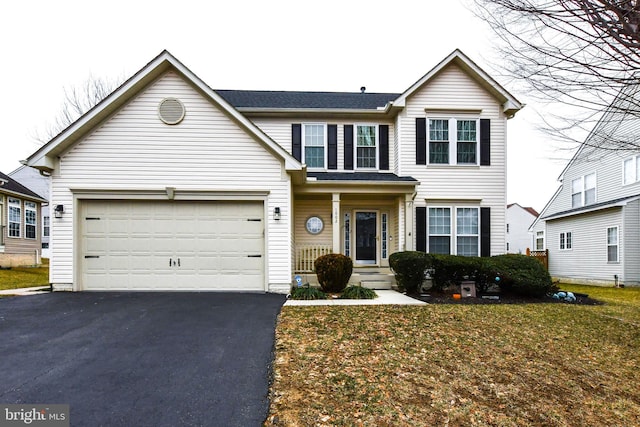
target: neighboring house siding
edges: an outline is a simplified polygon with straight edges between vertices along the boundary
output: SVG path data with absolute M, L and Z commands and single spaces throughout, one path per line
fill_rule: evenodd
M 638 285 L 640 282 L 640 199 L 627 203 L 623 211 L 623 215 L 624 245 L 622 251 L 624 254 L 624 279 L 625 283 Z
M 440 205 L 473 205 L 491 208 L 491 255 L 505 253 L 506 176 L 506 118 L 502 112 L 500 104 L 485 90 L 458 67 L 451 64 L 420 90 L 407 100 L 406 108 L 398 116 L 398 133 L 402 146 L 400 150 L 399 174 L 411 176 L 419 180 L 422 184 L 417 187 L 416 206 L 425 206 L 426 203 Z M 442 111 L 451 117 L 491 119 L 491 166 L 416 165 L 416 117 L 428 117 L 425 108 Z M 480 114 L 461 113 L 461 110 L 482 109 Z
M 52 195 L 53 203 L 66 205 L 63 219 L 52 219 L 52 225 L 55 231 L 52 236 L 56 251 L 52 260 L 52 283 L 73 283 L 74 218 L 72 189 L 162 189 L 173 186 L 178 190 L 227 191 L 268 191 L 265 222 L 268 271 L 268 283 L 273 284 L 289 284 L 291 279 L 291 230 L 289 226 L 291 192 L 290 179 L 283 169 L 283 164 L 225 114 L 174 73 L 169 72 L 148 87 L 113 116 L 61 156 L 58 166 L 54 172 Z M 164 125 L 158 118 L 157 106 L 165 97 L 176 97 L 184 103 L 186 110 L 185 119 L 177 126 Z M 282 221 L 273 221 L 274 207 L 281 207 Z
M 617 226 L 620 232 L 619 251 L 619 259 L 622 260 L 624 256 L 623 217 L 621 208 L 612 208 L 596 212 L 568 218 L 549 221 L 546 222 L 546 245 L 549 250 L 549 271 L 552 276 L 560 278 L 595 280 L 595 281 L 606 280 L 612 282 L 615 274 L 622 278 L 623 270 L 622 263 L 607 263 L 607 228 Z M 560 244 L 560 233 L 567 233 L 572 232 L 572 248 L 568 250 L 559 250 Z
M 50 178 L 44 176 L 37 170 L 27 166 L 23 166 L 8 175 L 9 176 L 45 199 L 49 201 L 50 187 Z M 40 224 L 40 235 L 42 244 L 49 244 L 50 240 L 50 236 L 44 236 L 42 232 L 44 225 L 44 218 L 48 217 L 50 221 L 52 217 L 49 204 L 43 204 L 41 207 L 41 212 L 39 218 Z M 42 248 L 42 257 L 50 257 L 50 248 Z
M 512 253 L 526 253 L 527 248 L 533 249 L 531 235 L 528 231 L 528 229 L 534 221 L 536 217 L 516 203 L 507 208 L 507 220 L 508 228 L 506 236 L 507 242 L 509 245 L 507 252 Z
M 25 237 L 25 200 L 13 195 L 9 196 L 5 195 L 3 207 L 4 235 L 4 247 L 3 253 L 8 254 L 19 254 L 34 255 L 35 259 L 34 264 L 38 264 L 41 251 L 41 230 L 42 224 L 40 223 L 41 213 L 40 202 L 34 202 L 36 206 L 36 218 L 38 218 L 36 225 L 36 238 L 30 239 Z M 20 237 L 8 237 L 8 220 L 9 216 L 7 212 L 9 198 L 20 200 L 21 217 L 20 218 Z

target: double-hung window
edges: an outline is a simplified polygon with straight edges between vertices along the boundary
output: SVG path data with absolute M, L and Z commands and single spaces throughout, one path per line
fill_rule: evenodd
M 357 168 L 372 169 L 377 168 L 377 125 L 356 125 L 356 162 Z
M 36 239 L 37 219 L 37 210 L 35 202 L 25 202 L 25 238 L 30 239 Z
M 50 217 L 48 216 L 44 216 L 43 219 L 43 237 L 49 237 L 50 235 Z
M 564 232 L 560 233 L 560 242 L 559 249 L 562 250 L 567 250 L 572 249 L 572 232 Z
M 596 199 L 596 174 L 592 173 L 572 180 L 572 208 L 586 206 L 595 203 Z
M 623 185 L 628 185 L 640 181 L 640 155 L 636 155 L 623 161 Z
M 428 209 L 428 231 L 429 253 L 442 254 L 451 254 L 451 208 L 445 207 L 434 207 Z
M 4 217 L 4 196 L 0 194 L 0 246 L 4 246 L 4 230 L 5 226 Z
M 464 208 L 457 208 L 456 213 L 456 239 L 457 255 L 470 256 L 478 256 L 479 252 L 479 208 Z
M 536 232 L 535 243 L 535 250 L 544 250 L 544 231 L 538 231 Z
M 428 120 L 428 138 L 429 164 L 436 164 L 478 165 L 479 135 L 479 121 L 475 119 L 445 118 L 436 118 Z
M 619 239 L 618 226 L 607 228 L 607 261 L 610 263 L 617 263 L 619 260 Z
M 326 140 L 326 124 L 304 124 L 303 129 L 303 137 L 304 161 L 308 168 L 326 169 L 326 149 L 327 145 Z
M 8 198 L 8 237 L 21 237 L 21 200 L 13 198 Z

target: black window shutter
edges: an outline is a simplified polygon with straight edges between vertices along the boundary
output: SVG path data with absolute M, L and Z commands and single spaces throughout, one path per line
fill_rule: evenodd
M 302 149 L 301 144 L 301 124 L 292 124 L 292 154 L 298 161 L 302 161 L 301 158 L 301 153 Z
M 331 123 L 328 127 L 328 169 L 337 169 L 337 125 Z
M 484 166 L 488 166 L 491 164 L 490 159 L 490 150 L 491 146 L 490 141 L 491 141 L 490 134 L 490 119 L 480 119 L 480 164 Z
M 426 252 L 426 242 L 427 238 L 426 234 L 427 226 L 426 222 L 427 220 L 426 215 L 427 211 L 427 207 L 416 207 L 415 222 L 416 220 L 416 234 L 415 238 L 416 246 L 416 251 Z
M 480 245 L 480 255 L 483 257 L 487 257 L 491 256 L 491 236 L 490 213 L 490 207 L 480 207 L 480 236 L 481 240 Z
M 426 131 L 426 118 L 416 118 L 416 164 L 421 165 L 426 165 L 427 156 Z
M 344 125 L 344 170 L 354 170 L 353 161 L 353 125 Z
M 380 163 L 379 170 L 389 170 L 389 125 L 379 125 L 379 157 Z

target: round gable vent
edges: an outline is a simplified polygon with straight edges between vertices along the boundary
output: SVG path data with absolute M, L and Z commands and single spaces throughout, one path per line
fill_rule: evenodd
M 180 123 L 183 119 L 185 115 L 185 108 L 181 101 L 177 99 L 173 98 L 164 98 L 160 103 L 158 109 L 160 119 L 165 123 L 170 125 L 174 125 Z

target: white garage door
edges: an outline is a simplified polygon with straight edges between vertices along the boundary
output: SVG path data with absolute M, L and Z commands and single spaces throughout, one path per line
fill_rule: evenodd
M 264 211 L 262 202 L 107 201 L 90 200 L 81 202 L 81 289 L 87 290 L 264 290 Z

